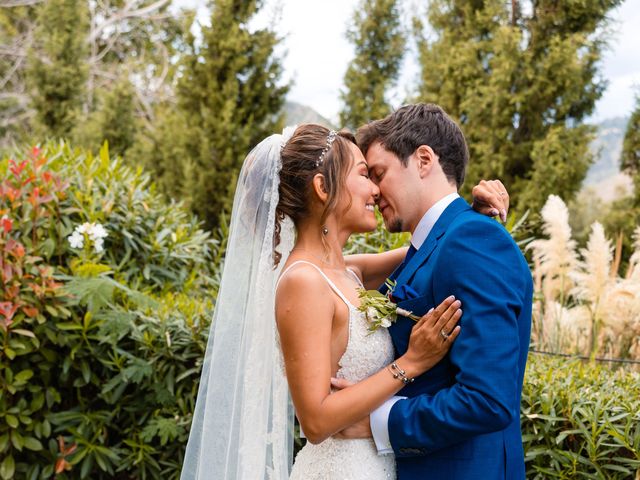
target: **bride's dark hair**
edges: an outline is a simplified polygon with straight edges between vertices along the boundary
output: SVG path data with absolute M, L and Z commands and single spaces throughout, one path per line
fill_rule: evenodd
M 276 208 L 276 222 L 273 243 L 273 252 L 274 266 L 278 265 L 282 256 L 276 249 L 280 242 L 281 223 L 287 215 L 297 228 L 300 221 L 310 214 L 310 199 L 313 177 L 320 172 L 324 177 L 324 186 L 328 195 L 326 204 L 321 218 L 322 224 L 335 208 L 339 200 L 339 193 L 344 191 L 345 181 L 351 165 L 352 157 L 349 143 L 355 144 L 355 137 L 349 131 L 340 131 L 323 158 L 321 166 L 317 163 L 327 143 L 330 130 L 323 126 L 315 124 L 305 124 L 298 127 L 293 135 L 281 150 L 282 167 L 280 173 L 279 202 Z

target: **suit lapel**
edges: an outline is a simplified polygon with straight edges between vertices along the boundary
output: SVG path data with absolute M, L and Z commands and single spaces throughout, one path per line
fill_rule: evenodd
M 462 212 L 471 209 L 463 198 L 457 198 L 446 208 L 437 221 L 423 244 L 413 257 L 397 276 L 397 281 L 398 285 L 407 283 L 419 267 L 427 261 L 436 247 L 439 240 L 442 237 L 453 220 Z
M 397 276 L 396 280 L 398 285 L 410 283 L 410 281 L 418 269 L 427 262 L 436 248 L 440 240 L 453 220 L 461 213 L 471 209 L 464 199 L 458 198 L 451 203 L 445 210 L 439 218 L 423 244 L 416 253 L 406 265 L 402 264 L 393 275 Z M 412 320 L 403 317 L 399 317 L 396 322 L 389 327 L 389 331 L 392 337 L 395 349 L 400 355 L 407 351 L 409 337 L 414 324 Z M 416 310 L 416 314 L 423 313 L 413 301 L 421 301 L 420 297 L 417 299 L 408 299 L 398 304 L 403 308 L 412 310 Z

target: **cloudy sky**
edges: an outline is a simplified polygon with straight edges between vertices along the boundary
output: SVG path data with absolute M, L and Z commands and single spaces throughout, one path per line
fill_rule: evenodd
M 339 96 L 345 70 L 353 55 L 353 50 L 344 35 L 348 21 L 359 0 L 267 0 L 265 8 L 257 21 L 262 24 L 273 22 L 279 11 L 279 20 L 275 21 L 276 30 L 284 37 L 283 48 L 286 77 L 294 81 L 289 95 L 289 99 L 310 106 L 329 119 L 336 121 L 341 106 Z M 609 85 L 604 95 L 597 105 L 593 120 L 598 121 L 606 118 L 630 115 L 634 104 L 634 92 L 640 88 L 640 0 L 625 0 L 622 6 L 614 11 L 612 25 L 613 39 L 603 61 L 603 76 L 608 79 Z M 398 105 L 415 84 L 418 70 L 414 52 L 410 51 L 406 56 L 400 82 L 393 96 Z M 205 0 L 178 0 L 182 4 L 198 8 L 202 22 L 208 22 Z

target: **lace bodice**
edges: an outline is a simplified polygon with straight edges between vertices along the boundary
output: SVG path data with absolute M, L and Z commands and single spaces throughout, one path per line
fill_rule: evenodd
M 296 457 L 290 480 L 395 480 L 395 461 L 392 455 L 379 456 L 372 439 L 341 440 L 331 437 L 319 444 L 314 445 L 308 442 Z M 291 264 L 283 274 L 295 265 L 301 263 L 313 266 L 323 277 L 335 293 L 342 299 L 349 309 L 349 336 L 346 349 L 339 362 L 337 377 L 346 379 L 354 383 L 363 380 L 391 363 L 394 357 L 393 346 L 387 329 L 381 328 L 372 333 L 368 330 L 369 325 L 364 314 L 357 309 L 325 274 L 320 268 L 309 262 L 299 261 Z M 350 271 L 359 284 L 363 286 L 356 274 Z
M 373 332 L 369 331 L 369 324 L 364 313 L 344 299 L 349 309 L 349 338 L 346 349 L 339 362 L 338 378 L 344 378 L 352 382 L 358 382 L 370 376 L 391 363 L 394 358 L 394 353 L 388 330 L 384 328 L 380 328 Z

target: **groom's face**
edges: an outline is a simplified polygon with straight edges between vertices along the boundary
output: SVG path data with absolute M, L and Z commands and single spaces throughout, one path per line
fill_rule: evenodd
M 380 190 L 378 205 L 388 231 L 395 232 L 410 231 L 415 203 L 412 199 L 412 193 L 416 178 L 416 174 L 413 170 L 410 162 L 409 166 L 405 167 L 397 156 L 383 147 L 380 142 L 374 142 L 367 151 L 366 159 L 369 166 L 369 174 L 372 181 L 377 184 Z

